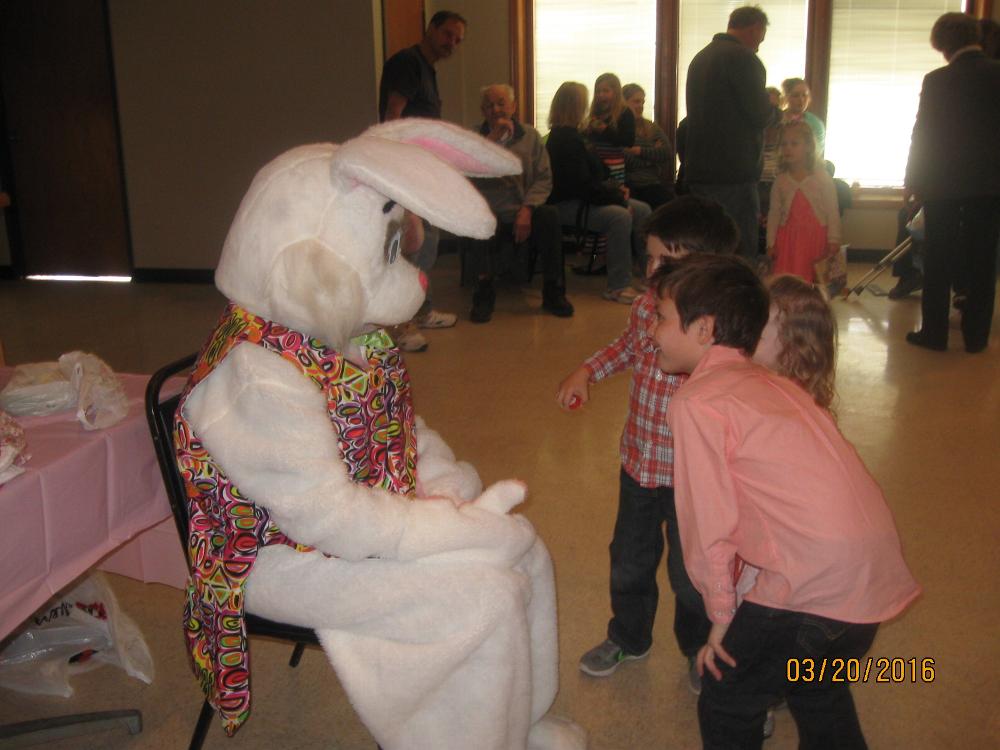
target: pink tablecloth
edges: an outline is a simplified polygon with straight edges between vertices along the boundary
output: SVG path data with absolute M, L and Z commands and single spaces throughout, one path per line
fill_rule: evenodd
M 148 375 L 120 375 L 131 404 L 126 420 L 103 431 L 85 431 L 72 410 L 42 417 L 19 417 L 27 436 L 27 451 L 31 456 L 24 473 L 0 487 L 0 638 L 12 631 L 41 604 L 80 575 L 145 530 L 155 527 L 108 560 L 108 569 L 145 580 L 183 585 L 185 564 L 177 534 L 172 525 L 169 508 L 144 415 L 143 394 Z M 10 378 L 11 368 L 0 368 L 0 388 Z

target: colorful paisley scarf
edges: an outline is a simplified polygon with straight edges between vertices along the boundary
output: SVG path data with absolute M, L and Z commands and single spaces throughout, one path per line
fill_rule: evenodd
M 270 520 L 267 511 L 242 494 L 203 446 L 182 413 L 188 395 L 239 343 L 257 344 L 289 361 L 325 393 L 333 429 L 337 433 L 341 454 L 353 481 L 403 494 L 411 494 L 415 487 L 416 446 L 410 384 L 398 349 L 383 330 L 356 338 L 370 367 L 363 369 L 346 360 L 343 355 L 294 330 L 266 320 L 231 303 L 201 353 L 182 397 L 176 418 L 174 438 L 178 464 L 187 492 L 189 516 L 188 552 L 190 571 L 183 624 L 194 671 L 210 703 L 220 712 L 227 735 L 232 736 L 250 714 L 250 664 L 244 615 L 244 586 L 260 547 L 283 543 L 303 552 L 312 549 L 289 540 Z

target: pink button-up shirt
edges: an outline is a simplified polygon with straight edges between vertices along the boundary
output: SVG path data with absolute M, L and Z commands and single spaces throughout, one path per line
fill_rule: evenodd
M 761 571 L 745 599 L 764 606 L 810 613 L 852 623 L 878 623 L 899 614 L 921 591 L 903 560 L 896 528 L 880 488 L 826 410 L 820 408 L 801 387 L 744 358 L 736 349 L 713 346 L 668 406 L 668 421 L 675 437 L 676 506 L 686 567 L 693 583 L 704 596 L 708 617 L 714 622 L 729 623 L 736 608 L 733 572 L 736 555 Z

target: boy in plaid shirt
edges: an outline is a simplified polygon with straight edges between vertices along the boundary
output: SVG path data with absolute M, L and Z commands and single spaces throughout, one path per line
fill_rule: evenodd
M 693 659 L 705 643 L 711 624 L 706 615 L 701 596 L 693 586 L 685 570 L 676 519 L 673 483 L 673 440 L 665 417 L 668 403 L 687 376 L 664 374 L 657 365 L 657 347 L 650 334 L 657 324 L 655 295 L 649 290 L 633 301 L 626 329 L 616 340 L 596 352 L 561 383 L 556 396 L 562 408 L 576 408 L 588 402 L 590 384 L 631 368 L 632 373 L 628 413 L 620 444 L 621 460 L 619 506 L 610 552 L 611 562 L 610 586 L 612 617 L 608 624 L 607 639 L 580 657 L 580 670 L 591 676 L 609 676 L 625 661 L 644 658 L 649 653 L 658 598 L 656 573 L 664 548 L 663 527 L 666 523 L 668 577 L 675 596 L 674 630 L 681 652 L 688 658 L 691 689 L 700 692 L 700 680 Z M 659 208 L 647 221 L 647 279 L 660 268 L 691 252 L 732 253 L 738 245 L 738 228 L 718 204 L 703 198 L 685 195 Z

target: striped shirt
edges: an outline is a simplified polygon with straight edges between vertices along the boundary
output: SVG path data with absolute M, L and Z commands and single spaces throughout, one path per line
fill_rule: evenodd
M 590 374 L 590 382 L 596 382 L 627 369 L 632 369 L 628 412 L 620 443 L 620 452 L 623 469 L 641 486 L 649 488 L 673 485 L 673 439 L 666 420 L 666 412 L 670 399 L 688 376 L 664 374 L 657 365 L 657 347 L 650 332 L 656 321 L 656 301 L 651 290 L 636 298 L 631 307 L 627 327 L 617 339 L 588 358 L 584 364 Z

